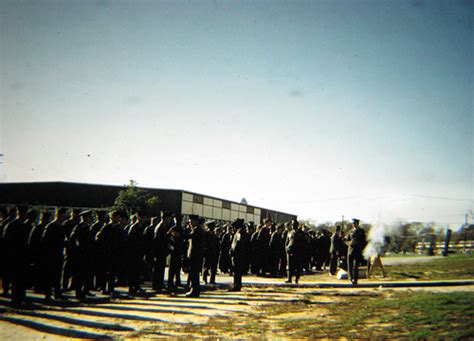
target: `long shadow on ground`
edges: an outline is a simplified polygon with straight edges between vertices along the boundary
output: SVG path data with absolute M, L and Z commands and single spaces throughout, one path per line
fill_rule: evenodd
M 108 335 L 85 332 L 81 331 L 62 328 L 56 327 L 46 324 L 37 322 L 29 321 L 24 319 L 7 316 L 0 316 L 0 320 L 12 323 L 18 325 L 22 326 L 42 332 L 66 337 L 80 338 L 89 339 L 112 339 Z

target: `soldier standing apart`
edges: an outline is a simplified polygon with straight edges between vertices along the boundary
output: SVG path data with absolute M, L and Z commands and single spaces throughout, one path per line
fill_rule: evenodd
M 330 262 L 329 271 L 331 276 L 334 276 L 336 274 L 339 257 L 341 254 L 342 247 L 343 241 L 341 237 L 341 227 L 342 226 L 338 225 L 336 226 L 336 230 L 334 233 L 331 237 L 331 241 L 330 254 L 331 255 Z
M 348 273 L 349 279 L 352 284 L 357 284 L 358 278 L 358 268 L 359 264 L 363 259 L 363 251 L 367 243 L 365 231 L 359 227 L 360 220 L 353 218 L 353 228 L 346 239 L 349 241 L 348 256 Z
M 28 275 L 28 262 L 29 256 L 28 251 L 28 238 L 32 228 L 25 222 L 27 218 L 28 207 L 22 205 L 17 207 L 17 214 L 16 218 L 7 224 L 4 233 L 3 243 L 6 259 L 5 276 L 11 281 L 12 293 L 12 304 L 19 305 L 25 299 Z
M 232 224 L 233 228 L 235 229 L 235 233 L 233 237 L 230 252 L 232 258 L 233 272 L 233 285 L 228 291 L 240 291 L 242 286 L 242 280 L 243 270 L 245 266 L 245 257 L 247 250 L 245 231 L 243 224 L 245 220 L 241 219 L 236 219 Z
M 54 295 L 56 299 L 63 299 L 61 292 L 61 283 L 65 241 L 65 233 L 63 224 L 67 210 L 64 208 L 56 208 L 55 216 L 55 220 L 50 223 L 46 226 L 42 236 L 41 247 L 45 264 L 44 271 L 44 286 L 45 300 L 49 301 L 51 298 L 51 293 L 54 288 Z
M 199 275 L 202 267 L 204 248 L 204 231 L 202 225 L 204 222 L 204 220 L 199 218 L 199 216 L 195 215 L 189 215 L 190 220 L 191 230 L 189 237 L 188 258 L 189 262 L 188 281 L 190 287 L 188 291 L 185 296 L 188 297 L 200 297 L 200 290 Z

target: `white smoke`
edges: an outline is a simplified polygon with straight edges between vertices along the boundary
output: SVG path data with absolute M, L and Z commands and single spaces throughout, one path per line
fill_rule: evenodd
M 378 223 L 372 225 L 369 231 L 367 238 L 368 243 L 366 247 L 363 252 L 366 259 L 376 255 L 382 255 L 384 246 L 386 241 L 386 237 L 391 237 L 397 235 L 400 228 L 402 224 L 390 224 Z

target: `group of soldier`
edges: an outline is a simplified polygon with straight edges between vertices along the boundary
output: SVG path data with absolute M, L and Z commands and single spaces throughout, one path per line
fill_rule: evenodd
M 287 277 L 286 283 L 298 282 L 302 273 L 329 268 L 331 275 L 335 274 L 338 266 L 347 268 L 352 283 L 357 284 L 357 266 L 362 258 L 362 251 L 365 246 L 365 234 L 355 218 L 351 232 L 344 238 L 342 228 L 338 226 L 334 235 L 327 231 L 316 232 L 306 228 L 295 220 L 282 224 L 276 224 L 269 218 L 257 226 L 251 222 L 245 224 L 243 219 L 236 219 L 233 223 L 217 226 L 216 221 L 208 221 L 196 215 L 190 215 L 188 221 L 183 221 L 183 215 L 162 212 L 160 217 L 148 218 L 138 213 L 130 215 L 120 211 L 87 210 L 56 208 L 53 215 L 50 211 L 38 212 L 24 205 L 13 208 L 1 208 L 2 221 L 0 227 L 0 273 L 4 295 L 11 295 L 13 304 L 20 304 L 25 298 L 27 288 L 44 294 L 46 300 L 65 299 L 64 293 L 73 289 L 78 299 L 96 295 L 91 291 L 100 291 L 104 294 L 113 294 L 117 286 L 127 286 L 130 296 L 146 292 L 142 287 L 145 280 L 150 281 L 153 291 L 175 291 L 180 287 L 188 287 L 186 297 L 200 297 L 200 275 L 205 283 L 215 284 L 218 270 L 233 276 L 233 284 L 229 291 L 240 291 L 242 286 L 242 276 L 249 273 L 260 276 Z M 188 274 L 187 282 L 184 286 L 180 277 L 182 270 Z M 164 275 L 168 263 L 167 283 Z

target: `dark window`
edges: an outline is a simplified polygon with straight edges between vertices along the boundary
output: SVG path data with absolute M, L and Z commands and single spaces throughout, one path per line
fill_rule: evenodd
M 254 214 L 254 208 L 252 207 L 247 206 L 247 213 L 252 214 Z
M 222 208 L 227 209 L 231 209 L 231 203 L 227 201 L 222 201 Z
M 194 203 L 203 204 L 203 196 L 199 195 L 193 195 L 193 201 Z

